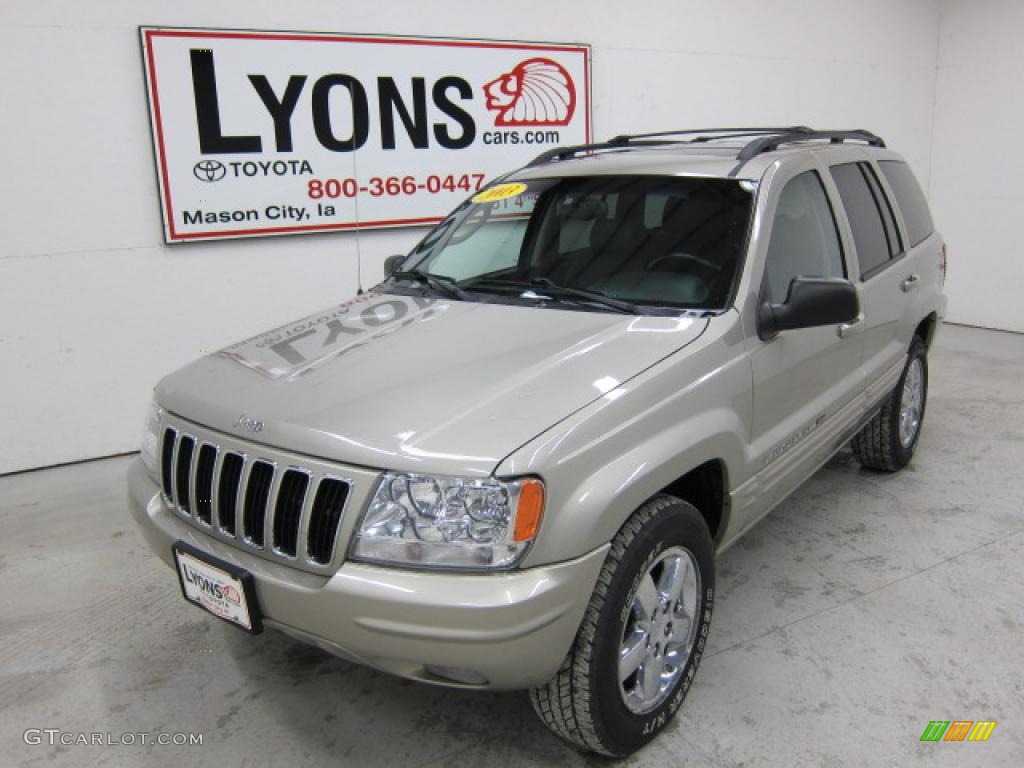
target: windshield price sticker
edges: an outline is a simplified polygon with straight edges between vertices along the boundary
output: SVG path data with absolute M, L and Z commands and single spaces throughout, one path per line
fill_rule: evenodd
M 495 202 L 518 196 L 527 190 L 527 185 L 522 183 L 507 183 L 495 186 L 485 190 L 474 196 L 471 200 L 475 203 L 488 203 Z
M 486 181 L 554 147 L 591 141 L 590 50 L 588 45 L 351 35 L 164 28 L 140 28 L 165 237 L 168 242 L 301 233 L 433 224 L 471 195 L 488 195 L 488 203 L 517 196 L 513 184 L 486 188 Z

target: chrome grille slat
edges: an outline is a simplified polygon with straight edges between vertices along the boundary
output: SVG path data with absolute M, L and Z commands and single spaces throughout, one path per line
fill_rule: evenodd
M 237 492 L 234 513 L 234 530 L 236 538 L 240 541 L 247 543 L 244 526 L 244 503 L 245 497 L 248 491 L 248 485 L 253 462 L 248 461 L 246 457 L 243 461 L 241 474 Z
M 211 516 L 210 523 L 213 528 L 220 528 L 219 509 L 219 496 L 220 476 L 223 463 L 224 453 L 219 446 L 214 446 L 216 453 L 212 471 L 210 508 Z
M 243 548 L 256 555 L 314 573 L 329 574 L 345 557 L 338 540 L 353 481 L 337 474 L 330 463 L 312 457 L 306 465 L 304 457 L 249 443 L 171 417 L 163 425 L 160 459 L 160 483 L 165 503 L 183 520 L 215 538 Z M 360 478 L 361 487 L 370 488 L 377 474 L 356 468 L 345 469 Z
M 296 557 L 302 562 L 309 562 L 308 547 L 308 534 L 313 504 L 316 493 L 316 484 L 311 476 L 310 481 L 307 487 L 301 510 L 297 534 L 297 548 Z
M 284 472 L 278 470 L 278 465 L 274 464 L 272 477 L 262 515 L 263 545 L 268 551 L 273 551 L 274 547 L 273 536 L 273 529 L 276 510 L 276 500 L 279 494 Z
M 196 485 L 198 470 L 198 462 L 200 445 L 198 439 L 192 438 L 193 441 L 188 470 L 189 472 L 188 491 L 189 507 L 189 513 L 191 517 L 198 519 Z

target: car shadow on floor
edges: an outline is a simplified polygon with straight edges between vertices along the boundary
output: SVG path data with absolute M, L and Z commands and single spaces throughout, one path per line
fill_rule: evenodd
M 407 680 L 350 663 L 270 629 L 254 639 L 226 626 L 218 628 L 246 683 L 233 699 L 256 704 L 280 725 L 285 725 L 312 755 L 328 756 L 343 764 L 377 767 L 444 765 L 448 760 L 481 765 L 497 759 L 504 764 L 596 765 L 605 761 L 583 755 L 548 731 L 536 717 L 525 692 L 496 692 L 450 689 Z M 240 707 L 237 717 L 245 717 Z
M 315 762 L 376 767 L 483 764 L 584 766 L 609 765 L 605 758 L 582 754 L 549 732 L 536 717 L 525 692 L 493 692 L 449 689 L 396 678 L 340 659 L 272 630 L 252 638 L 226 625 L 216 625 L 213 634 L 237 666 L 241 688 L 224 692 L 227 709 L 216 718 L 223 739 L 242 738 L 261 721 L 274 723 Z M 876 478 L 862 471 L 847 451 L 834 457 L 821 471 L 719 560 L 719 601 L 709 654 L 770 631 L 782 621 L 821 609 L 821 605 L 856 593 L 857 585 L 840 585 L 838 595 L 829 594 L 829 583 L 787 590 L 786 584 L 814 584 L 801 573 L 809 566 L 827 571 L 833 539 L 816 531 L 813 519 L 828 509 L 835 493 L 870 494 Z M 628 763 L 672 753 L 674 765 L 701 764 L 705 761 L 690 739 L 686 713 L 689 706 L 699 706 L 703 677 L 699 674 L 678 719 L 653 744 Z M 747 610 L 754 601 L 764 609 Z

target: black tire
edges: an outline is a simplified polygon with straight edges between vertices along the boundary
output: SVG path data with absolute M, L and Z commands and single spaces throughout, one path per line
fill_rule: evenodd
M 538 716 L 553 732 L 582 749 L 614 757 L 626 756 L 646 744 L 668 725 L 689 690 L 705 647 L 711 619 L 714 589 L 714 558 L 712 541 L 706 523 L 694 506 L 673 497 L 663 495 L 652 498 L 631 516 L 613 540 L 573 647 L 556 675 L 548 684 L 532 689 L 529 697 Z M 639 715 L 627 708 L 619 676 L 619 652 L 630 624 L 634 596 L 638 598 L 642 580 L 655 574 L 663 559 L 681 551 L 690 556 L 686 561 L 700 576 L 695 585 L 695 627 L 689 656 L 672 667 L 682 670 L 660 696 L 665 696 L 653 709 Z M 680 614 L 666 612 L 659 601 L 667 635 Z
M 912 458 L 921 432 L 927 400 L 928 382 L 928 370 L 926 348 L 920 337 L 915 336 L 910 346 L 907 363 L 897 385 L 888 397 L 881 409 L 853 439 L 851 445 L 854 455 L 865 468 L 880 471 L 892 472 L 903 468 Z M 906 393 L 907 377 L 916 361 L 920 364 L 921 388 L 919 413 L 916 429 L 906 445 L 901 438 L 900 424 L 901 420 L 901 406 Z

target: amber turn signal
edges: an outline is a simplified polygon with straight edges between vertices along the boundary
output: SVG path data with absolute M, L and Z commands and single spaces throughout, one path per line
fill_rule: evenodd
M 514 542 L 523 542 L 532 540 L 536 535 L 539 529 L 543 513 L 544 499 L 544 486 L 541 481 L 533 479 L 522 480 L 515 520 L 514 533 Z

